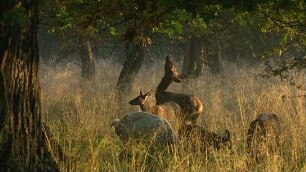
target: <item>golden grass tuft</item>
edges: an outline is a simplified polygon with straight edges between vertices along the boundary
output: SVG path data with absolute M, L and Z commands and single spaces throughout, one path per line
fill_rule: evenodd
M 209 130 L 222 134 L 226 129 L 230 129 L 233 146 L 231 151 L 212 151 L 208 153 L 182 151 L 180 156 L 176 155 L 172 159 L 166 158 L 156 159 L 156 162 L 168 162 L 167 168 L 157 171 L 268 171 L 306 171 L 306 97 L 287 99 L 281 99 L 282 94 L 292 96 L 306 93 L 276 79 L 265 80 L 260 78 L 256 78 L 252 73 L 260 73 L 261 67 L 238 68 L 234 65 L 228 63 L 221 75 L 213 76 L 207 72 L 197 79 L 189 79 L 181 84 L 174 84 L 170 86 L 169 91 L 196 94 L 204 104 L 204 110 L 200 121 L 202 125 L 206 125 Z M 136 80 L 134 91 L 122 101 L 127 103 L 118 107 L 114 97 L 114 89 L 120 70 L 120 66 L 107 61 L 98 61 L 97 66 L 97 75 L 93 81 L 83 81 L 80 76 L 80 71 L 77 66 L 70 64 L 60 67 L 53 68 L 41 65 L 40 79 L 42 91 L 42 100 L 43 118 L 49 125 L 68 158 L 61 162 L 60 167 L 62 171 L 121 171 L 148 171 L 148 166 L 143 161 L 148 154 L 135 147 L 134 152 L 145 153 L 140 156 L 134 157 L 130 163 L 119 164 L 118 156 L 123 146 L 116 136 L 110 126 L 112 120 L 132 111 L 139 111 L 138 107 L 130 106 L 127 101 L 138 95 L 139 89 L 146 90 L 155 90 L 162 76 L 163 65 L 161 64 L 152 67 L 144 66 Z M 251 121 L 261 113 L 276 113 L 280 119 L 284 129 L 279 154 L 269 155 L 262 161 L 254 165 L 247 164 L 246 139 L 247 130 Z M 306 86 L 306 73 L 297 72 L 292 74 L 298 82 Z M 154 96 L 151 96 L 151 100 L 154 104 Z

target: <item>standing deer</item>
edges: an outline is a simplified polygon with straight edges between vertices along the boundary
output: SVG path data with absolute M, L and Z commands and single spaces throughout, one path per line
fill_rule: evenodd
M 257 118 L 250 123 L 250 126 L 247 133 L 247 141 L 248 151 L 251 157 L 255 158 L 256 161 L 268 152 L 275 151 L 279 142 L 279 138 L 281 133 L 281 125 L 278 118 L 275 114 L 260 114 Z
M 180 117 L 180 113 L 181 109 L 179 105 L 176 103 L 172 101 L 162 104 L 154 106 L 151 106 L 149 103 L 148 98 L 151 94 L 152 90 L 151 90 L 145 94 L 143 94 L 140 90 L 140 95 L 135 98 L 128 103 L 131 105 L 139 105 L 142 111 L 151 113 L 168 120 L 172 126 L 176 126 L 177 119 Z
M 157 88 L 155 95 L 156 101 L 156 105 L 158 105 L 162 104 L 166 102 L 172 101 L 176 103 L 180 106 L 182 110 L 181 114 L 182 114 L 181 118 L 185 121 L 190 121 L 193 123 L 191 124 L 196 124 L 198 120 L 200 114 L 203 110 L 203 106 L 201 102 L 197 97 L 193 95 L 183 94 L 179 94 L 170 92 L 166 92 L 166 90 L 170 85 L 173 81 L 179 83 L 181 82 L 181 79 L 186 78 L 186 76 L 178 73 L 175 67 L 172 63 L 170 59 L 170 58 L 169 54 L 166 58 L 165 66 L 164 69 L 165 73 L 162 79 Z

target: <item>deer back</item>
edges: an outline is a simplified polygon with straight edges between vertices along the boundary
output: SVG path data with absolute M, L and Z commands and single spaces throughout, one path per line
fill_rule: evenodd
M 192 120 L 198 117 L 197 115 L 201 113 L 203 110 L 203 106 L 201 102 L 196 96 L 192 95 L 184 94 L 180 94 L 169 92 L 165 92 L 161 94 L 160 93 L 156 93 L 156 103 L 157 105 L 172 101 L 176 103 L 181 107 L 182 115 L 181 117 L 185 119 Z
M 251 145 L 253 140 L 256 139 L 266 139 L 270 137 L 276 137 L 276 138 L 280 135 L 281 129 L 280 123 L 278 117 L 274 114 L 260 114 L 257 118 L 250 123 L 250 127 L 249 127 L 247 135 L 248 136 L 247 141 L 250 148 Z
M 281 125 L 278 118 L 275 114 L 261 114 L 254 120 L 250 123 L 250 126 L 247 133 L 247 141 L 248 151 L 251 155 L 251 156 L 256 158 L 257 159 L 260 157 L 264 156 L 265 152 L 268 151 L 274 151 L 279 142 L 279 138 L 281 134 Z
M 171 145 L 176 143 L 177 139 L 171 126 L 168 121 L 164 119 L 146 112 L 133 112 L 127 114 L 120 119 L 115 119 L 112 124 L 115 129 L 116 134 L 125 142 L 131 139 L 134 140 L 147 140 L 156 144 L 163 146 Z
M 160 117 L 167 119 L 172 126 L 173 128 L 177 129 L 180 122 L 179 120 L 181 115 L 181 110 L 180 106 L 176 103 L 172 101 L 164 103 L 163 104 L 154 106 L 153 108 L 154 114 Z

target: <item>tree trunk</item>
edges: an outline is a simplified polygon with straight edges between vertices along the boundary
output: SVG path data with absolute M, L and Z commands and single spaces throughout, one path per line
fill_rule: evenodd
M 42 128 L 40 102 L 40 89 L 38 77 L 38 62 L 39 58 L 38 51 L 37 33 L 38 27 L 38 11 L 39 1 L 19 0 L 5 1 L 0 3 L 1 7 L 0 14 L 1 21 L 0 24 L 1 42 L 0 46 L 1 64 L 1 84 L 2 86 L 0 95 L 2 100 L 5 100 L 4 113 L 0 114 L 4 121 L 0 130 L 0 171 L 59 171 L 54 159 L 50 154 L 44 140 L 44 134 Z M 15 12 L 27 19 L 22 23 L 17 23 L 18 20 L 14 13 Z M 8 17 L 3 19 L 4 14 L 15 18 Z M 1 107 L 4 104 L 1 100 Z
M 81 54 L 81 66 L 82 76 L 84 79 L 88 79 L 88 80 L 92 79 L 95 75 L 95 61 L 93 52 L 91 48 L 90 42 L 87 39 L 86 41 L 82 41 L 82 48 L 83 50 Z
M 206 54 L 206 59 L 208 67 L 209 67 L 212 74 L 216 74 L 220 73 L 222 69 L 221 62 L 221 45 L 217 42 L 216 44 L 212 43 L 208 40 L 205 40 L 205 51 L 207 51 Z
M 199 41 L 198 39 L 198 44 L 199 46 L 197 52 L 198 50 L 196 61 L 196 72 L 195 70 L 196 74 L 195 72 L 196 77 L 199 77 L 202 73 L 204 69 L 205 64 L 204 66 L 205 61 L 204 58 L 204 52 L 203 41 L 201 38 Z
M 3 79 L 1 74 L 0 76 L 0 131 L 1 131 L 4 125 L 4 121 L 6 118 L 5 108 L 6 104 L 5 95 L 4 84 Z
M 202 43 L 201 38 L 196 37 L 192 36 L 186 43 L 185 56 L 184 55 L 183 73 L 187 75 L 192 75 L 198 77 L 202 71 L 204 66 L 203 65 L 204 63 L 202 53 Z
M 145 46 L 135 40 L 126 43 L 125 47 L 126 51 L 126 58 L 122 69 L 117 83 L 116 88 L 117 92 L 120 94 L 130 93 L 132 90 L 132 86 L 137 74 L 141 67 L 144 61 L 144 56 Z
M 189 49 L 190 51 L 191 38 L 188 38 L 185 42 L 184 54 L 183 63 L 183 72 L 185 75 L 189 75 L 190 58 L 190 53 Z
M 222 70 L 222 49 L 220 41 L 217 41 L 217 50 L 218 54 L 217 52 L 217 58 L 218 72 L 221 72 Z

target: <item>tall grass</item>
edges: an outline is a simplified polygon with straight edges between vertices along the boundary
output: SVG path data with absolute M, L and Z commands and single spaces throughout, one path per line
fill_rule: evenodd
M 305 97 L 300 98 L 282 99 L 282 95 L 294 96 L 306 93 L 276 79 L 265 80 L 252 75 L 261 71 L 260 67 L 245 67 L 240 68 L 232 64 L 227 64 L 221 74 L 214 76 L 205 71 L 201 77 L 194 79 L 190 78 L 182 84 L 173 83 L 168 90 L 175 92 L 194 94 L 200 98 L 204 105 L 204 110 L 200 121 L 201 125 L 206 125 L 209 130 L 222 134 L 226 128 L 230 130 L 233 144 L 231 151 L 212 151 L 208 153 L 182 151 L 184 155 L 172 158 L 158 159 L 157 161 L 169 163 L 166 168 L 160 171 L 268 171 L 306 171 L 306 101 Z M 110 126 L 112 120 L 132 111 L 139 111 L 138 107 L 129 106 L 128 101 L 139 94 L 139 89 L 145 91 L 156 88 L 163 74 L 163 63 L 157 63 L 153 66 L 144 66 L 138 76 L 133 92 L 121 101 L 127 104 L 119 105 L 115 101 L 114 90 L 121 66 L 108 61 L 98 61 L 97 66 L 97 76 L 91 81 L 85 81 L 81 79 L 78 67 L 72 64 L 54 68 L 47 66 L 41 65 L 40 76 L 42 95 L 43 118 L 49 125 L 68 158 L 59 164 L 62 171 L 145 171 L 147 167 L 143 160 L 147 154 L 136 147 L 134 151 L 145 156 L 135 156 L 130 163 L 119 163 L 118 156 L 124 145 L 118 140 Z M 251 165 L 247 163 L 248 155 L 246 151 L 246 135 L 250 122 L 261 113 L 274 113 L 279 116 L 284 130 L 279 153 L 269 156 L 263 161 Z M 297 72 L 292 74 L 296 80 L 306 86 L 305 73 Z M 149 99 L 154 103 L 154 95 Z

